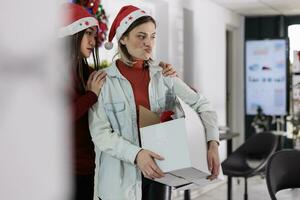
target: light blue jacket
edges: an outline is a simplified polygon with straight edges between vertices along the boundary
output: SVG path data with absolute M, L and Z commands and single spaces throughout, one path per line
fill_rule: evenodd
M 114 61 L 111 67 L 106 69 L 107 76 L 98 99 L 98 103 L 93 106 L 89 114 L 89 123 L 92 139 L 95 145 L 96 157 L 95 186 L 95 192 L 94 199 L 96 200 L 98 196 L 103 200 L 141 200 L 141 172 L 134 163 L 137 153 L 142 149 L 139 147 L 138 130 L 136 108 L 133 92 L 130 82 L 119 72 Z M 206 98 L 202 95 L 195 92 L 177 77 L 172 78 L 163 76 L 161 67 L 151 65 L 149 69 L 150 73 L 149 96 L 150 106 L 152 111 L 156 112 L 164 110 L 165 104 L 166 92 L 169 88 L 186 103 L 192 107 L 199 115 L 205 127 L 207 136 L 207 141 L 214 140 L 219 141 L 219 134 L 217 126 L 217 117 Z

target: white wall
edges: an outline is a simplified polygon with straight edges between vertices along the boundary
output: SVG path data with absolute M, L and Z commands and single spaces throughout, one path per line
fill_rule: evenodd
M 203 93 L 213 102 L 214 106 L 218 113 L 219 121 L 220 125 L 226 125 L 226 48 L 226 24 L 239 28 L 241 17 L 207 0 L 200 1 L 192 1 L 192 7 L 188 8 L 194 11 L 194 40 L 195 42 L 192 50 L 194 55 L 195 73 L 193 74 L 194 86 Z
M 203 92 L 213 103 L 218 113 L 219 121 L 219 125 L 226 125 L 226 29 L 230 28 L 233 33 L 233 60 L 232 71 L 235 75 L 232 75 L 233 87 L 231 92 L 233 96 L 232 102 L 235 106 L 228 112 L 232 112 L 232 116 L 233 120 L 231 126 L 232 131 L 235 131 L 241 133 L 240 141 L 243 141 L 244 123 L 243 76 L 243 52 L 244 30 L 244 18 L 208 0 L 200 0 L 202 1 L 193 0 L 189 8 L 193 9 L 195 14 L 194 25 L 194 41 L 198 41 L 195 43 L 194 50 L 195 64 L 196 68 L 193 79 L 195 83 L 196 88 Z

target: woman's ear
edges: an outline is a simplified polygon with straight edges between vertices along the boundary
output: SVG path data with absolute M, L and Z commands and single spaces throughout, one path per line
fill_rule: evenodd
M 125 37 L 123 37 L 125 36 L 121 37 L 120 42 L 122 45 L 126 45 L 125 41 Z

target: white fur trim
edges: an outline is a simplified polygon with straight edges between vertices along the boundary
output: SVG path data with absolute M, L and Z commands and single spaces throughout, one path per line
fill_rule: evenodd
M 59 29 L 58 37 L 63 37 L 72 35 L 86 29 L 90 27 L 97 26 L 97 27 L 99 31 L 98 21 L 93 17 L 86 17 L 81 19 L 80 19 L 67 26 L 63 27 Z M 88 25 L 85 23 L 88 22 Z
M 141 10 L 137 10 L 131 13 L 127 16 L 121 21 L 119 26 L 116 31 L 116 36 L 117 40 L 119 40 L 123 34 L 129 27 L 131 24 L 139 18 L 144 16 L 148 16 L 150 15 L 146 13 L 142 13 L 145 12 Z M 129 21 L 129 17 L 132 17 L 131 21 L 130 19 Z
M 113 48 L 113 43 L 111 42 L 105 42 L 104 46 L 105 48 L 105 49 L 109 50 Z

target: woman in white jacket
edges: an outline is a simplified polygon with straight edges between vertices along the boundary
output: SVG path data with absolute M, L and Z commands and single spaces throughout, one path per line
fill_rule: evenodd
M 141 105 L 155 112 L 159 112 L 165 109 L 166 93 L 172 91 L 172 95 L 177 95 L 186 103 L 192 107 L 199 115 L 202 121 L 206 131 L 208 146 L 208 165 L 212 175 L 207 178 L 212 179 L 218 177 L 220 164 L 219 161 L 218 149 L 219 135 L 217 125 L 217 117 L 206 98 L 190 89 L 186 84 L 176 77 L 165 77 L 162 75 L 161 68 L 154 64 L 151 58 L 152 52 L 155 42 L 155 34 L 156 24 L 153 18 L 139 8 L 130 5 L 124 7 L 120 10 L 113 23 L 110 31 L 109 40 L 111 42 L 115 35 L 118 43 L 120 58 L 113 62 L 112 66 L 105 70 L 107 74 L 106 81 L 102 88 L 98 101 L 92 108 L 89 115 L 90 130 L 96 151 L 95 197 L 104 200 L 130 200 L 141 199 L 145 200 L 149 199 L 162 200 L 171 199 L 171 191 L 169 187 L 153 181 L 151 179 L 163 177 L 163 173 L 155 163 L 155 159 L 163 159 L 163 157 L 140 147 L 139 136 L 138 106 Z M 105 48 L 110 48 L 112 43 L 107 43 Z

